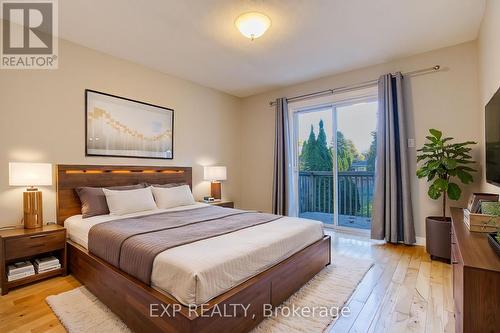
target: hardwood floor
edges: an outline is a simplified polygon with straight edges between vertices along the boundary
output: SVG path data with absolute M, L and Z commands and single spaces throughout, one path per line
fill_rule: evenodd
M 65 332 L 65 330 L 57 318 L 46 303 L 45 298 L 50 295 L 58 294 L 62 292 L 76 288 L 80 285 L 78 281 L 71 276 L 48 279 L 44 281 L 10 291 L 7 295 L 0 296 L 0 332 L 31 332 L 35 333 L 46 332 Z
M 328 331 L 335 332 L 454 332 L 453 302 L 451 284 L 451 266 L 440 262 L 430 260 L 423 247 L 385 244 L 377 244 L 362 237 L 337 233 L 330 233 L 332 237 L 333 261 L 336 254 L 373 260 L 375 264 L 362 281 L 348 302 L 352 314 L 348 317 L 339 318 Z M 44 300 L 48 296 L 70 290 L 80 285 L 71 275 L 48 280 L 11 291 L 7 295 L 0 297 L 0 332 L 31 332 L 35 333 L 48 332 L 64 332 L 64 329 Z
M 429 256 L 421 246 L 410 246 L 386 244 L 377 244 L 365 238 L 337 233 L 332 236 L 333 260 L 336 254 L 342 254 L 353 257 L 371 259 L 376 263 L 360 283 L 347 304 L 351 311 L 351 316 L 339 318 L 328 331 L 335 333 L 350 332 L 454 332 L 454 322 L 451 265 L 436 261 L 431 261 Z

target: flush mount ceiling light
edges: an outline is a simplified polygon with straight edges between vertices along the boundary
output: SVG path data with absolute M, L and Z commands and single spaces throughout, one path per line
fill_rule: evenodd
M 253 41 L 254 39 L 259 37 L 263 35 L 271 25 L 271 21 L 269 17 L 261 13 L 257 12 L 251 12 L 240 15 L 235 21 L 235 25 L 241 33 L 243 35 Z

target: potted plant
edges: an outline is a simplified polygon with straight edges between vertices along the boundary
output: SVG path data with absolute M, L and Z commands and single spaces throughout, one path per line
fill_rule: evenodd
M 458 143 L 452 143 L 453 138 L 449 137 L 443 137 L 442 132 L 435 129 L 429 129 L 430 136 L 426 136 L 427 141 L 422 148 L 418 149 L 417 162 L 423 162 L 416 173 L 418 178 L 426 178 L 429 183 L 428 196 L 434 200 L 442 199 L 442 216 L 430 216 L 426 218 L 426 248 L 431 257 L 438 257 L 450 260 L 450 219 L 446 215 L 446 208 L 447 198 L 451 200 L 457 200 L 460 198 L 462 191 L 458 183 L 468 184 L 474 181 L 471 173 L 477 171 L 469 166 L 475 163 L 470 155 L 471 147 L 469 147 L 477 142 L 469 141 Z

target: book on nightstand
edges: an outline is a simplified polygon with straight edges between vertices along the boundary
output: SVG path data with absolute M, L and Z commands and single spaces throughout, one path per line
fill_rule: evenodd
M 7 266 L 7 278 L 8 282 L 20 279 L 25 277 L 30 276 L 35 274 L 35 272 L 33 264 L 29 261 L 22 261 Z
M 59 259 L 53 256 L 48 256 L 50 257 L 39 258 L 35 259 L 34 264 L 35 269 L 38 274 L 54 270 L 61 268 L 61 265 Z

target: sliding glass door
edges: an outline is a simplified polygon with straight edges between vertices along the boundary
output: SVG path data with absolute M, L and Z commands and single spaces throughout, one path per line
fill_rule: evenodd
M 337 180 L 336 184 L 338 213 L 337 226 L 342 227 L 370 230 L 373 198 L 376 149 L 377 100 L 360 103 L 346 104 L 335 108 L 337 141 L 336 149 L 337 159 Z
M 348 228 L 352 230 L 369 230 L 371 226 L 371 216 L 373 199 L 375 158 L 376 154 L 376 135 L 377 101 L 373 98 L 366 98 L 361 100 L 345 101 L 319 107 L 301 109 L 294 113 L 295 161 L 298 216 L 322 221 L 325 225 L 341 229 Z

